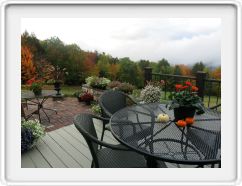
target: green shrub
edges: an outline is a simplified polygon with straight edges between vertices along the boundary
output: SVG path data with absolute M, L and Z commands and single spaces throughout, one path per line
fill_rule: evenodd
M 101 106 L 100 108 L 99 104 L 92 104 L 92 105 L 91 109 L 93 113 L 99 116 L 101 115 Z
M 91 76 L 87 78 L 86 77 L 86 81 L 87 85 L 93 87 L 91 88 L 106 89 L 107 85 L 111 82 L 109 79 L 102 77 L 100 78 L 96 76 Z

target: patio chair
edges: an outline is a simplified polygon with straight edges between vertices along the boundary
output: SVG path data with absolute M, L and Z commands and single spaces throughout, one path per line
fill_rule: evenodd
M 210 109 L 215 110 L 217 110 L 220 106 L 221 108 L 221 104 L 217 104 L 219 105 L 216 105 L 212 107 L 210 107 Z
M 98 140 L 96 131 L 94 126 L 93 119 L 95 118 L 103 121 L 108 120 L 101 117 L 96 116 L 86 113 L 81 113 L 83 114 L 76 115 L 74 118 L 74 122 L 75 126 L 80 133 L 82 134 L 86 141 L 90 150 L 93 159 L 91 167 L 94 168 L 145 168 L 146 166 L 146 162 L 144 157 L 132 151 L 131 151 L 122 145 L 117 145 L 109 144 L 105 142 Z M 98 145 L 100 145 L 105 147 L 107 148 L 98 149 Z
M 102 117 L 110 119 L 113 114 L 121 109 L 134 104 L 137 104 L 133 99 L 126 94 L 120 91 L 114 90 L 107 90 L 109 91 L 105 91 L 100 97 L 99 100 L 99 104 L 101 108 L 102 116 Z M 103 126 L 101 138 L 101 142 L 103 139 L 105 130 L 109 130 L 110 132 L 110 126 L 108 125 L 109 121 L 109 120 L 103 122 Z
M 218 152 L 221 148 L 221 135 L 220 131 L 212 131 L 200 128 L 193 126 L 194 127 L 189 127 L 187 133 L 187 137 L 192 143 L 206 158 L 207 159 L 216 159 L 219 157 L 216 157 L 218 153 Z M 218 161 L 213 163 L 209 163 L 207 164 L 211 164 L 211 167 L 214 167 L 215 164 L 218 164 L 220 168 L 221 164 L 221 161 Z M 199 167 L 203 167 L 203 165 L 199 165 Z

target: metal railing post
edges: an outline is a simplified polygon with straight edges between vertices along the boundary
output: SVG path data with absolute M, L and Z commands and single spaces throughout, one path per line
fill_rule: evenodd
M 205 81 L 207 74 L 206 72 L 198 71 L 196 75 L 196 85 L 198 88 L 198 97 L 199 95 L 202 99 L 204 98 L 205 82 Z
M 144 70 L 144 85 L 148 84 L 147 83 L 147 82 L 152 81 L 152 68 L 150 67 L 145 67 Z

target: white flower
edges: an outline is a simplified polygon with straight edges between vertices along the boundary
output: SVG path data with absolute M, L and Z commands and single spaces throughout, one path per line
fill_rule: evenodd
M 159 87 L 156 87 L 152 85 L 147 85 L 143 90 L 142 88 L 141 95 L 141 99 L 146 103 L 150 103 L 159 102 L 160 100 L 161 95 L 161 91 Z

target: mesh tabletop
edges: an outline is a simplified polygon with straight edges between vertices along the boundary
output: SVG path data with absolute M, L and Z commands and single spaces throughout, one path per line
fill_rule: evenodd
M 21 98 L 24 99 L 28 99 L 41 98 L 48 97 L 52 96 L 56 94 L 56 91 L 50 90 L 42 90 L 42 93 L 41 94 L 36 96 L 32 91 L 21 91 Z
M 125 108 L 115 113 L 111 118 L 111 129 L 113 134 L 120 142 L 145 155 L 151 156 L 164 161 L 188 164 L 203 164 L 220 162 L 221 157 L 221 116 L 220 112 L 207 109 L 203 115 L 194 115 L 195 121 L 193 124 L 183 128 L 177 126 L 175 122 L 173 122 L 174 118 L 173 110 L 168 110 L 164 104 L 153 103 L 151 104 L 141 104 Z M 166 123 L 157 122 L 157 116 L 163 113 L 169 114 L 170 121 Z

